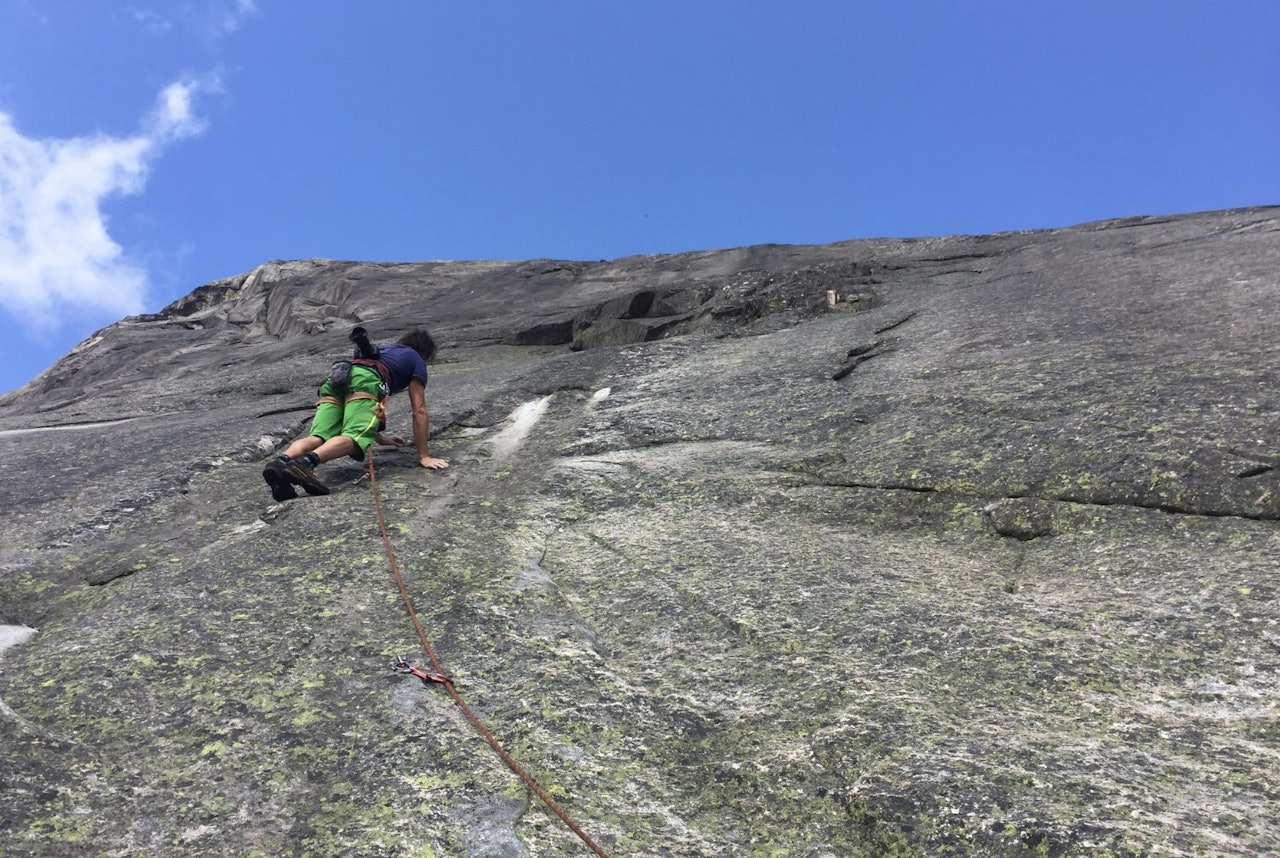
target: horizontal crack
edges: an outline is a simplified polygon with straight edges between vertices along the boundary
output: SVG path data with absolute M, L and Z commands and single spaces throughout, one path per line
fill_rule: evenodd
M 128 417 L 119 419 L 100 421 L 77 421 L 63 424 L 16 429 L 0 430 L 0 436 L 13 436 L 40 433 L 69 431 L 98 428 L 111 427 L 131 422 L 142 418 L 139 417 Z
M 1280 521 L 1280 515 L 1270 511 L 1249 512 L 1238 510 L 1223 510 L 1199 509 L 1171 503 L 1144 503 L 1140 501 L 1110 500 L 1065 494 L 1059 495 L 1016 494 L 1000 495 L 984 495 L 933 486 L 926 486 L 885 483 L 867 483 L 820 480 L 816 484 L 832 488 L 850 488 L 885 491 L 897 491 L 921 494 L 939 494 L 971 498 L 984 503 L 992 503 L 1004 500 L 1037 500 L 1054 503 L 1066 503 L 1083 506 L 1116 507 L 1162 512 L 1168 514 L 1210 518 L 1235 518 L 1254 521 Z
M 1132 502 L 1119 500 L 1113 501 L 1075 497 L 1069 495 L 1045 497 L 1028 495 L 1029 498 L 1082 505 L 1105 507 L 1125 507 L 1163 512 L 1168 514 L 1210 518 L 1237 518 L 1258 521 L 1269 521 L 1280 520 L 1277 515 L 1264 512 L 1252 513 L 1235 510 L 1198 509 L 1177 504 Z
M 1275 468 L 1269 465 L 1261 465 L 1256 467 L 1246 470 L 1236 475 L 1239 479 L 1247 479 L 1263 475 L 1272 472 Z

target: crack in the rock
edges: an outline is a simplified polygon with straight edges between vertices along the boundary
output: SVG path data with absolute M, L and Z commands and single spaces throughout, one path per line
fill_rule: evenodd
M 1150 503 L 1104 500 L 1074 497 L 1070 495 L 1054 497 L 1044 497 L 1033 495 L 1027 495 L 1023 497 L 1048 501 L 1100 507 L 1121 507 L 1162 512 L 1167 514 L 1218 519 L 1229 518 L 1257 521 L 1273 521 L 1280 520 L 1280 516 L 1263 512 L 1252 514 L 1236 510 L 1217 510 L 1199 509 L 1171 503 Z M 1011 500 L 1019 496 L 1010 496 Z
M 1269 473 L 1276 469 L 1270 465 L 1260 465 L 1256 467 L 1248 469 L 1240 473 L 1236 474 L 1236 477 L 1242 479 L 1249 479 Z
M 257 414 L 255 419 L 265 418 L 264 417 L 291 413 L 314 410 L 316 406 L 314 402 L 304 404 L 284 407 L 266 411 Z
M 943 271 L 930 273 L 926 275 L 928 279 L 947 276 L 958 274 L 964 274 L 979 275 L 986 272 L 976 269 L 951 269 Z
M 54 432 L 111 427 L 141 419 L 141 415 L 109 420 L 97 420 L 71 421 L 66 423 L 4 430 L 0 430 L 0 436 L 14 436 L 37 433 Z
M 850 360 L 839 370 L 832 375 L 832 381 L 839 381 L 847 377 L 860 364 L 889 351 L 882 340 L 877 340 L 873 343 L 860 345 L 849 349 L 847 356 Z
M 1083 506 L 1116 507 L 1162 512 L 1167 514 L 1209 518 L 1234 518 L 1255 521 L 1280 521 L 1280 516 L 1268 512 L 1249 513 L 1238 510 L 1224 511 L 1197 509 L 1173 503 L 1149 503 L 1099 499 L 1066 494 L 1049 496 L 1032 494 L 983 495 L 933 486 L 926 486 L 886 483 L 865 483 L 840 481 L 818 480 L 814 484 L 834 488 L 846 488 L 960 496 L 991 503 L 1007 500 L 1036 500 L 1053 503 L 1065 503 Z
M 904 324 L 917 316 L 919 311 L 911 311 L 899 319 L 876 329 L 873 333 L 877 335 L 890 331 Z

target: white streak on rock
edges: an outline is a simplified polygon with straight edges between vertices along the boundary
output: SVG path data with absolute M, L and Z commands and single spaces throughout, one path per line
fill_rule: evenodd
M 516 450 L 546 411 L 552 397 L 549 395 L 541 399 L 527 402 L 515 409 L 508 418 L 510 424 L 490 440 L 493 450 L 494 458 L 499 459 L 509 456 Z

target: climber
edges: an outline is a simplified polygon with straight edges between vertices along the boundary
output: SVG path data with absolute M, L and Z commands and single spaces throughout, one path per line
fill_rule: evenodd
M 295 486 L 300 486 L 310 495 L 329 495 L 330 489 L 318 479 L 315 468 L 321 463 L 347 456 L 363 461 L 372 442 L 395 447 L 408 443 L 402 438 L 382 432 L 386 398 L 407 389 L 411 405 L 413 438 L 422 468 L 445 469 L 449 463 L 428 453 L 429 419 L 426 404 L 427 365 L 435 358 L 437 346 L 428 332 L 419 328 L 404 335 L 396 344 L 371 345 L 363 328 L 354 329 L 350 338 L 357 345 L 356 358 L 335 363 L 319 390 L 320 398 L 309 434 L 294 441 L 283 454 L 268 462 L 262 474 L 277 502 L 297 497 Z

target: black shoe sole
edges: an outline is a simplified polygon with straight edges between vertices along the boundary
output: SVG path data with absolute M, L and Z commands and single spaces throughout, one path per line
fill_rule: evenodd
M 263 470 L 263 476 L 271 490 L 273 499 L 278 502 L 296 498 L 297 492 L 283 471 L 283 464 L 277 460 L 269 463 Z
M 281 464 L 281 470 L 291 484 L 302 487 L 308 494 L 313 496 L 330 494 L 330 489 L 316 477 L 312 469 L 295 461 L 290 461 Z

